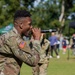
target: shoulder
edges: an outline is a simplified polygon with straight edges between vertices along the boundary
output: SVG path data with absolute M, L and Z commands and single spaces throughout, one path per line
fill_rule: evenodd
M 15 36 L 16 37 L 18 35 L 15 30 L 15 28 L 12 29 L 12 30 L 6 33 L 1 35 L 1 37 L 5 37 L 3 38 L 8 39 L 11 37 Z
M 20 37 L 16 30 L 15 29 L 14 27 L 12 30 L 0 36 L 1 37 L 6 41 L 12 42 L 10 41 L 14 42 L 17 41 L 15 40 L 20 38 Z

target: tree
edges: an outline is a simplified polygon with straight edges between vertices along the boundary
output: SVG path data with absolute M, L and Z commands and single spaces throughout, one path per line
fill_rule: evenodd
M 13 23 L 13 17 L 14 13 L 16 10 L 17 9 L 26 9 L 30 11 L 32 15 L 33 25 L 36 25 L 36 27 L 39 27 L 43 29 L 52 29 L 50 28 L 55 29 L 57 29 L 62 32 L 62 30 L 64 34 L 68 34 L 65 32 L 69 30 L 67 29 L 68 27 L 69 19 L 68 21 L 67 17 L 71 12 L 75 12 L 75 1 L 73 0 L 40 0 L 39 4 L 35 7 L 34 6 L 34 1 L 37 1 L 35 0 L 0 0 L 0 27 L 3 26 L 4 26 L 10 23 Z M 64 28 L 64 32 L 63 30 Z
M 32 12 L 32 14 L 34 14 L 32 17 L 34 21 L 34 25 L 38 25 L 37 26 L 42 28 L 43 29 L 57 28 L 59 27 L 59 23 L 58 19 L 59 15 L 59 11 L 57 3 L 55 0 L 54 1 L 50 0 L 46 0 L 48 1 L 41 1 L 38 5 L 38 6 L 31 10 Z M 36 19 L 35 20 L 35 18 L 36 18 Z
M 0 27 L 7 25 L 10 23 L 13 23 L 13 19 L 14 13 L 17 9 L 27 9 L 28 11 L 28 7 L 33 5 L 31 4 L 36 0 L 0 0 Z
M 61 24 L 61 25 L 60 31 L 61 33 L 66 26 L 66 28 L 68 31 L 67 27 L 69 27 L 65 25 L 69 23 L 65 23 L 68 22 L 67 19 L 67 17 L 71 11 L 69 10 L 73 8 L 73 0 L 59 0 L 60 2 L 61 7 L 61 11 L 59 19 L 59 21 Z

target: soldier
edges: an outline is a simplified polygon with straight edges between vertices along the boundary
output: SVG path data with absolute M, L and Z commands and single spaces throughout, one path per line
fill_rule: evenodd
M 41 54 L 40 60 L 38 64 L 34 67 L 32 68 L 33 70 L 33 75 L 47 75 L 47 70 L 49 63 L 50 50 L 50 42 L 45 38 L 45 34 L 42 34 L 40 41 L 41 42 L 41 46 L 42 48 L 40 52 Z
M 32 66 L 36 66 L 38 64 L 40 57 L 40 52 L 41 48 L 40 41 L 41 33 L 40 29 L 36 28 L 32 28 L 31 22 L 32 22 L 30 15 L 31 17 L 31 15 L 28 11 L 24 10 L 17 10 L 14 16 L 14 27 L 9 31 L 5 33 L 0 36 L 0 75 L 18 75 L 20 74 L 20 70 L 23 62 L 31 66 L 32 68 Z M 31 50 L 31 48 L 29 44 L 30 43 L 30 39 L 29 41 L 24 41 L 22 37 L 24 36 L 22 35 L 27 36 L 29 36 L 30 32 L 34 33 L 32 35 L 34 39 L 34 41 L 31 41 L 31 42 L 33 46 Z

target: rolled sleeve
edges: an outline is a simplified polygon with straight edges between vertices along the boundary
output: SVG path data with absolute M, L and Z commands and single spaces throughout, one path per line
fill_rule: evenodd
M 41 49 L 40 42 L 39 40 L 35 40 L 31 43 L 33 44 L 33 48 L 39 52 L 40 52 Z

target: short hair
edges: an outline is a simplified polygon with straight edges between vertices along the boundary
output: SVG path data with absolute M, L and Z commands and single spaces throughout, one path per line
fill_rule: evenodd
M 29 12 L 26 10 L 17 10 L 14 15 L 14 20 L 18 19 L 16 18 L 26 17 L 30 17 L 31 16 L 30 12 Z

